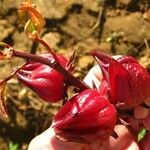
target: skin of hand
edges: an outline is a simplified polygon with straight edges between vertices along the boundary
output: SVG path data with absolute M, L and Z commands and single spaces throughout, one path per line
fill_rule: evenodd
M 55 133 L 53 129 L 54 128 L 49 128 L 41 134 L 33 139 L 30 144 L 28 150 L 66 150 L 104 150 L 140 150 L 132 135 L 128 129 L 123 125 L 116 125 L 114 130 L 115 130 L 119 137 L 116 139 L 112 137 L 111 137 L 103 143 L 99 142 L 94 143 L 90 144 L 85 144 L 70 142 L 63 142 L 59 140 L 55 137 Z
M 111 136 L 110 137 L 109 139 L 102 143 L 101 141 L 90 144 L 85 144 L 70 142 L 63 142 L 59 140 L 55 137 L 55 133 L 53 128 L 49 128 L 41 134 L 33 139 L 30 143 L 29 146 L 28 150 L 70 150 L 113 150 L 140 150 L 137 143 L 135 141 L 134 137 L 131 133 L 126 126 L 122 125 L 116 125 L 114 130 L 118 135 L 119 137 L 116 139 Z M 94 82 L 97 87 L 100 85 L 100 82 L 102 78 L 102 73 L 98 65 L 96 65 L 91 69 L 85 78 L 84 81 L 85 82 L 92 88 L 92 82 Z

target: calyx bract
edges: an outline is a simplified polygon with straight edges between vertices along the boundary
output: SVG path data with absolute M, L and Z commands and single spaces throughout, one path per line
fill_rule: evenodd
M 64 98 L 64 79 L 63 75 L 58 72 L 50 67 L 46 65 L 37 62 L 31 61 L 29 61 L 17 74 L 17 76 L 21 82 L 31 89 L 41 98 L 45 101 L 50 102 L 56 102 Z M 65 57 L 61 55 L 57 55 L 59 63 L 64 67 L 65 67 L 68 61 Z M 49 59 L 52 63 L 54 61 L 53 56 L 52 58 L 51 54 L 44 54 L 40 55 L 42 56 Z
M 124 108 L 131 108 L 135 106 L 140 104 L 150 97 L 150 76 L 145 68 L 142 67 L 133 57 L 129 56 L 123 56 L 119 58 L 116 60 L 111 57 L 111 56 L 101 53 L 98 51 L 93 51 L 92 54 L 97 60 L 102 70 L 104 77 L 102 81 L 102 83 L 99 88 L 99 92 L 105 94 L 103 95 L 107 96 L 111 103 L 116 104 L 118 104 Z
M 90 143 L 99 140 L 104 140 L 108 138 L 112 133 L 115 125 L 117 116 L 115 107 L 104 97 L 100 96 L 100 95 L 96 90 L 90 89 L 82 92 L 76 95 L 69 100 L 59 111 L 54 118 L 53 126 L 56 132 L 57 137 L 64 140 L 69 141 L 81 142 L 86 143 Z

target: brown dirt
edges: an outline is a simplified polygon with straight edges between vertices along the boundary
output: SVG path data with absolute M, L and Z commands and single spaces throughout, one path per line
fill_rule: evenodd
M 94 63 L 94 59 L 88 53 L 93 49 L 99 49 L 113 55 L 118 54 L 128 54 L 137 58 L 143 66 L 150 70 L 150 60 L 149 62 L 150 52 L 149 46 L 150 40 L 150 4 L 149 0 L 102 0 L 104 1 L 98 0 L 95 1 L 91 0 L 55 0 L 51 1 L 45 0 L 41 1 L 33 0 L 38 7 L 42 12 L 46 19 L 46 24 L 41 35 L 42 38 L 46 40 L 49 44 L 55 48 L 56 52 L 65 54 L 65 55 L 70 56 L 74 50 L 77 50 L 77 66 L 74 75 L 82 79 Z M 55 104 L 51 105 L 46 103 L 41 100 L 31 91 L 19 83 L 17 79 L 10 80 L 8 84 L 5 92 L 7 105 L 10 117 L 7 120 L 0 116 L 0 150 L 7 150 L 11 142 L 19 144 L 19 149 L 26 149 L 31 139 L 49 127 L 51 123 L 52 117 L 57 111 L 59 104 Z M 23 50 L 28 52 L 35 49 L 37 54 L 45 51 L 42 46 L 36 44 L 28 40 L 23 32 L 23 28 L 20 24 L 17 17 L 17 8 L 22 0 L 0 0 L 0 40 L 9 43 L 19 50 Z M 18 59 L 13 59 L 13 60 L 0 63 L 0 77 L 3 78 L 7 76 L 18 64 L 22 64 L 24 60 Z

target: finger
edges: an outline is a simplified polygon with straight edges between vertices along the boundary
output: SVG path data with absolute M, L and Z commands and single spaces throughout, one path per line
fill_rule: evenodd
M 92 67 L 84 79 L 84 82 L 88 85 L 90 86 L 88 87 L 94 88 L 93 84 L 93 82 L 96 87 L 98 89 L 101 83 L 101 81 L 103 77 L 103 75 L 101 69 L 99 65 L 94 65 L 96 66 Z M 120 55 L 116 55 L 112 57 L 115 59 L 117 59 L 122 56 Z
M 101 82 L 103 75 L 102 77 L 102 72 L 99 66 L 100 65 L 95 65 L 97 66 L 92 67 L 84 79 L 84 82 L 88 85 L 90 86 L 88 87 L 94 88 L 93 84 L 93 82 L 96 87 L 98 89 Z
M 114 131 L 115 129 L 115 131 L 118 135 L 119 137 L 116 139 L 112 137 L 111 137 L 107 140 L 104 142 L 96 142 L 89 145 L 87 149 L 85 149 L 85 150 L 89 149 L 87 150 L 140 150 L 138 146 L 130 132 L 127 128 L 128 127 L 126 127 L 122 125 L 116 125 Z
M 85 144 L 81 144 L 72 142 L 63 142 L 59 140 L 55 137 L 55 133 L 53 129 L 51 128 L 48 129 L 44 132 L 38 136 L 36 137 L 30 142 L 28 150 L 42 150 L 40 149 L 45 150 L 84 150 L 85 146 Z M 86 148 L 85 150 L 87 150 Z
M 119 137 L 116 139 L 112 137 L 110 137 L 110 139 L 104 143 L 103 144 L 103 148 L 109 150 L 115 149 L 116 150 L 140 150 L 134 138 L 126 126 L 122 125 L 116 125 L 114 131 L 115 129 L 115 131 L 118 135 Z
M 49 128 L 41 134 L 37 136 L 31 141 L 29 145 L 28 150 L 41 150 L 39 149 L 46 150 L 50 150 L 51 144 L 50 146 L 50 141 L 52 137 L 53 139 L 54 134 L 51 129 L 52 128 Z M 51 150 L 53 150 L 52 148 Z
M 109 139 L 102 143 L 103 142 L 96 142 L 90 145 L 90 150 L 140 150 L 138 146 L 130 132 L 127 128 L 128 127 L 126 127 L 122 125 L 116 125 L 114 131 L 115 129 L 115 131 L 118 135 L 119 137 L 116 139 L 112 137 L 109 138 Z

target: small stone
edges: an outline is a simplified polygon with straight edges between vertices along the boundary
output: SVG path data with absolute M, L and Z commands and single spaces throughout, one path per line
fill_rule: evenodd
M 150 22 L 150 10 L 146 11 L 143 15 L 143 18 L 148 21 Z
M 23 88 L 23 89 L 19 91 L 18 95 L 18 99 L 21 100 L 26 98 L 27 93 L 27 89 L 25 88 Z
M 127 5 L 133 0 L 118 0 L 118 3 L 125 4 L 123 5 Z
M 89 68 L 88 67 L 88 66 L 94 63 L 94 60 L 92 56 L 86 55 L 82 57 L 79 59 L 79 66 L 83 69 Z
M 23 128 L 25 128 L 27 124 L 27 121 L 23 115 L 18 112 L 16 114 L 16 121 L 18 125 L 19 126 Z

